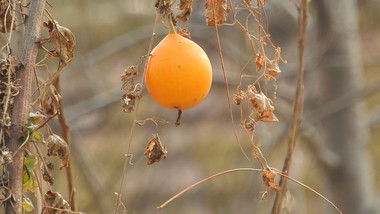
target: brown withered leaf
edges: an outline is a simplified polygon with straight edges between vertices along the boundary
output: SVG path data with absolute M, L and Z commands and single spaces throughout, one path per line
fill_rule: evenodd
M 208 26 L 214 26 L 217 24 L 222 24 L 226 21 L 227 17 L 227 13 L 228 11 L 227 7 L 226 0 L 206 0 L 205 6 L 206 12 L 205 11 L 206 21 Z
M 130 113 L 133 111 L 134 111 L 136 104 L 136 99 L 141 99 L 142 95 L 142 93 L 141 84 L 136 84 L 133 90 L 129 91 L 123 95 L 122 96 L 121 100 L 123 111 L 126 113 Z
M 191 36 L 189 31 L 188 30 L 184 28 L 176 27 L 176 32 L 180 35 L 186 38 L 191 40 Z
M 256 72 L 259 72 L 264 65 L 264 55 L 259 52 L 257 55 L 256 60 Z
M 55 134 L 51 134 L 46 140 L 46 143 L 48 148 L 47 155 L 50 156 L 57 156 L 61 159 L 62 163 L 60 169 L 68 167 L 70 151 L 68 145 L 62 138 Z
M 163 17 L 168 17 L 172 15 L 172 9 L 175 2 L 175 0 L 156 0 L 155 7 L 156 5 L 157 10 L 162 16 Z
M 43 214 L 68 214 L 72 213 L 71 210 L 71 208 L 68 202 L 57 192 L 56 192 L 49 191 L 45 193 L 44 201 L 45 200 L 47 207 L 44 207 L 42 213 Z
M 121 90 L 128 91 L 130 91 L 134 89 L 135 85 L 136 76 L 138 75 L 138 67 L 136 66 L 129 66 L 129 67 L 125 69 L 125 71 L 123 75 L 121 75 L 121 79 L 122 83 Z
M 271 101 L 263 92 L 259 91 L 257 91 L 255 87 L 253 85 L 249 85 L 248 88 L 247 92 L 247 96 L 250 101 L 252 105 L 252 113 L 253 119 L 256 121 L 269 122 L 275 122 L 279 120 L 276 117 L 273 112 L 274 112 L 275 108 L 272 106 Z
M 46 88 L 46 92 L 42 98 L 42 108 L 46 114 L 53 115 L 57 114 L 59 111 L 59 107 L 61 99 L 61 97 L 59 93 L 58 93 L 56 89 L 53 85 L 49 85 L 47 89 Z
M 49 38 L 43 39 L 40 42 L 40 44 L 50 43 L 53 47 L 54 49 L 50 51 L 49 51 L 43 47 L 51 56 L 59 58 L 61 63 L 65 65 L 69 64 L 72 60 L 74 56 L 74 51 L 76 43 L 75 37 L 74 36 L 72 32 L 67 28 L 59 25 L 57 21 L 53 20 L 49 20 L 48 22 L 44 22 L 43 25 L 44 27 L 48 28 L 49 34 Z
M 275 52 L 273 60 L 268 60 L 270 59 L 266 58 L 266 70 L 268 74 L 266 77 L 267 80 L 269 80 L 276 76 L 282 72 L 279 67 L 278 64 L 280 59 L 281 49 L 282 48 L 278 47 Z
M 15 30 L 17 25 L 16 22 L 17 22 L 17 18 L 14 16 L 14 12 L 11 10 L 15 10 L 11 8 L 10 1 L 0 1 L 0 32 L 5 33 L 10 31 L 12 27 L 12 30 Z M 12 22 L 13 19 L 13 24 Z
M 263 172 L 262 177 L 264 184 L 273 190 L 278 193 L 280 192 L 280 187 L 276 184 L 274 183 L 275 175 L 275 174 L 267 170 L 266 170 L 264 171 Z
M 183 22 L 189 21 L 188 20 L 192 12 L 192 4 L 193 0 L 180 0 L 180 2 L 179 9 L 183 11 L 178 15 L 176 17 Z
M 244 91 L 240 90 L 235 94 L 233 96 L 233 101 L 235 105 L 240 105 L 242 101 L 246 98 L 246 93 Z
M 150 165 L 161 160 L 166 158 L 167 156 L 167 151 L 165 146 L 163 146 L 159 137 L 157 133 L 156 135 L 153 135 L 153 137 L 148 143 L 144 153 L 148 160 L 147 165 Z

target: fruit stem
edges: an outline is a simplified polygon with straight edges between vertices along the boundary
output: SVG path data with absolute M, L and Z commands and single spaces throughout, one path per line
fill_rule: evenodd
M 168 17 L 170 30 L 169 33 L 171 34 L 175 34 L 176 32 L 172 19 L 172 17 L 170 14 Z
M 178 110 L 178 114 L 177 119 L 175 123 L 176 126 L 179 126 L 181 122 L 181 120 L 182 110 Z

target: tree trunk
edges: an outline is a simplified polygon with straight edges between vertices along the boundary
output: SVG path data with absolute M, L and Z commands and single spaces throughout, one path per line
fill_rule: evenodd
M 370 163 L 367 145 L 368 137 L 368 128 L 364 126 L 363 108 L 358 101 L 354 104 L 334 113 L 322 120 L 327 146 L 340 158 L 336 165 L 330 166 L 326 169 L 328 178 L 328 183 L 331 194 L 330 199 L 341 209 L 344 214 L 365 214 L 374 213 L 372 200 L 373 194 L 372 168 Z M 338 98 L 348 93 L 360 89 L 360 70 L 361 69 L 358 27 L 357 4 L 357 0 L 320 0 L 315 2 L 317 8 L 319 39 L 318 43 L 322 47 L 323 53 L 320 53 L 321 89 L 321 94 L 322 104 L 333 101 Z
M 22 182 L 23 163 L 24 153 L 23 149 L 18 150 L 21 146 L 24 140 L 25 130 L 24 126 L 27 122 L 28 116 L 30 109 L 31 88 L 33 71 L 38 50 L 38 46 L 37 44 L 39 37 L 42 24 L 42 19 L 46 0 L 34 0 L 30 2 L 28 17 L 26 19 L 24 40 L 22 50 L 22 54 L 20 58 L 21 64 L 16 71 L 17 77 L 19 79 L 21 88 L 18 95 L 14 98 L 14 104 L 12 112 L 12 126 L 10 130 L 10 137 L 7 145 L 11 152 L 19 151 L 14 155 L 11 165 L 10 163 L 7 168 L 9 173 L 9 189 L 13 199 L 8 200 L 5 205 L 5 213 L 10 214 L 16 213 L 21 214 L 22 212 L 22 199 L 23 195 Z

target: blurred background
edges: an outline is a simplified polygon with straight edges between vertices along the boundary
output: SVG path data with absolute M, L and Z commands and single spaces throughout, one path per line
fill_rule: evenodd
M 192 184 L 215 173 L 230 169 L 244 167 L 261 168 L 251 156 L 251 147 L 240 125 L 239 107 L 233 106 L 237 135 L 244 150 L 252 160 L 248 161 L 241 151 L 236 140 L 228 109 L 228 102 L 213 28 L 206 26 L 204 14 L 204 1 L 194 1 L 192 15 L 187 23 L 178 22 L 178 26 L 189 29 L 193 40 L 201 46 L 209 56 L 213 67 L 213 85 L 207 98 L 197 107 L 183 111 L 182 124 L 176 128 L 174 124 L 178 112 L 163 108 L 152 101 L 145 89 L 137 113 L 127 114 L 122 111 L 120 99 L 122 94 L 120 77 L 126 67 L 138 64 L 143 56 L 147 54 L 155 20 L 154 0 L 80 0 L 50 0 L 47 9 L 60 24 L 72 30 L 76 37 L 77 45 L 74 59 L 61 76 L 64 102 L 72 133 L 72 157 L 76 202 L 79 211 L 94 214 L 113 213 L 122 179 L 124 175 L 121 200 L 129 214 L 138 213 L 270 213 L 275 193 L 264 185 L 260 173 L 238 172 L 218 177 L 189 191 L 160 211 L 154 209 L 175 194 Z M 380 2 L 375 0 L 340 1 L 311 1 L 305 58 L 305 106 L 301 132 L 294 155 L 290 176 L 313 188 L 328 198 L 346 213 L 379 213 L 380 168 L 376 165 L 380 160 L 380 64 Z M 288 63 L 280 63 L 281 73 L 277 79 L 277 97 L 274 104 L 279 122 L 258 125 L 253 142 L 259 145 L 270 166 L 281 170 L 286 151 L 297 75 L 298 61 L 297 10 L 293 1 L 267 1 L 266 11 L 272 43 L 282 48 L 282 56 Z M 242 30 L 236 26 L 220 26 L 219 31 L 231 95 L 235 92 L 240 72 L 251 56 L 252 52 Z M 336 213 L 328 203 L 305 188 L 290 182 L 290 191 L 284 205 L 285 213 Z M 129 148 L 133 119 L 141 120 L 147 118 L 159 118 L 169 121 L 169 125 L 160 125 L 158 129 L 161 140 L 168 150 L 168 158 L 149 166 L 143 151 L 156 130 L 152 123 L 135 127 Z M 56 181 L 52 189 L 68 197 L 65 171 L 57 169 L 54 176 Z M 156 45 L 168 32 L 158 23 Z M 125 172 L 123 168 L 128 147 L 133 157 Z M 274 49 L 268 46 L 267 55 L 272 56 Z M 255 73 L 253 64 L 245 71 Z M 143 72 L 143 66 L 140 66 L 138 82 Z M 248 15 L 241 11 L 240 18 Z M 231 1 L 236 5 L 242 2 Z

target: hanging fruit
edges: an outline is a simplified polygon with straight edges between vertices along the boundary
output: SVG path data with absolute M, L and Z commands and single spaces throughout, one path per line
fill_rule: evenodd
M 181 111 L 181 110 L 191 108 L 199 104 L 207 95 L 210 89 L 212 81 L 212 71 L 211 64 L 208 57 L 202 48 L 194 42 L 177 34 L 172 22 L 169 18 L 170 28 L 170 32 L 153 50 L 150 55 L 145 76 L 145 80 L 148 91 L 152 98 L 158 103 L 164 107 Z

